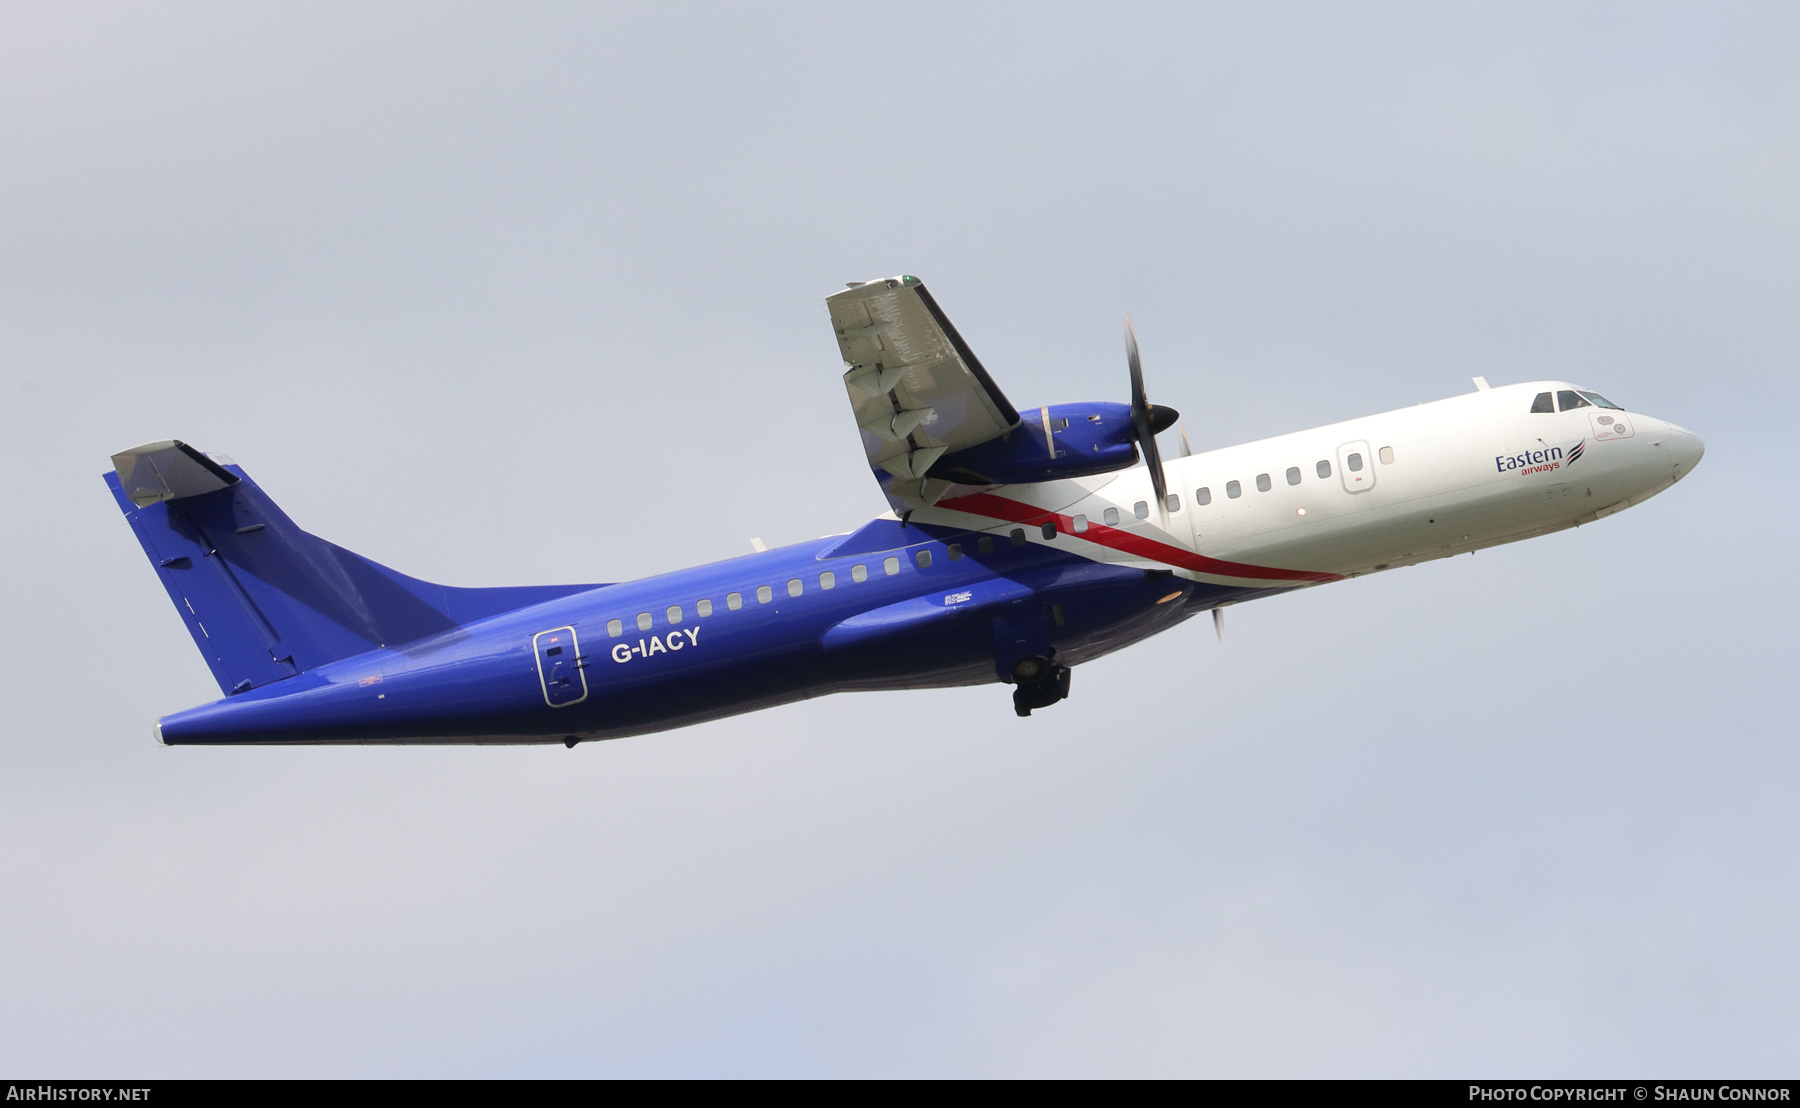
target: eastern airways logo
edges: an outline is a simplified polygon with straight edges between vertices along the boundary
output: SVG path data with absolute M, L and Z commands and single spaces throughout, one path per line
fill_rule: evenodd
M 1502 473 L 1517 471 L 1521 476 L 1551 472 L 1571 466 L 1582 457 L 1585 445 L 1585 438 L 1566 450 L 1559 446 L 1529 451 L 1514 456 L 1496 456 L 1495 461 L 1497 472 Z

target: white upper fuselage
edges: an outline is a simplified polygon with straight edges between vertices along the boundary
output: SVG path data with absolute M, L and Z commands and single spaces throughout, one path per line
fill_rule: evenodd
M 1277 584 L 1267 569 L 1300 571 L 1293 585 L 1411 564 L 1551 532 L 1612 514 L 1667 488 L 1691 469 L 1704 452 L 1699 438 L 1663 420 L 1591 405 L 1567 411 L 1532 412 L 1534 396 L 1575 390 L 1565 382 L 1534 382 L 1491 389 L 1164 462 L 1174 510 L 1159 515 L 1145 466 L 1074 480 L 1007 486 L 992 491 L 1000 497 L 1066 518 L 1068 525 L 1049 538 L 1027 527 L 1027 542 L 1054 542 L 1095 561 L 1169 569 L 1189 579 L 1221 583 Z M 913 516 L 918 522 L 963 525 L 1004 535 L 1010 530 L 954 496 Z M 1216 563 L 1263 568 L 1253 579 Z M 1170 550 L 1192 552 L 1199 560 L 1175 557 Z M 1154 541 L 1135 544 L 1118 533 Z

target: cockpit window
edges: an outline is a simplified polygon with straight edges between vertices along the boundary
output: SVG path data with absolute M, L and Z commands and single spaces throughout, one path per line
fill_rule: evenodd
M 1530 409 L 1531 413 L 1554 413 L 1555 410 L 1551 392 L 1546 391 L 1536 395 Z
M 1579 395 L 1600 408 L 1616 410 L 1624 410 L 1599 394 L 1583 390 Z
M 1565 412 L 1577 408 L 1591 406 L 1589 402 L 1583 399 L 1573 390 L 1560 390 L 1557 395 L 1560 410 Z

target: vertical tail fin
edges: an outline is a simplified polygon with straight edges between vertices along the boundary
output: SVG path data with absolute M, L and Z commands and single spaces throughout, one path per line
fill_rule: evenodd
M 113 456 L 114 472 L 106 474 L 107 483 L 220 686 L 227 693 L 242 692 L 339 659 L 448 630 L 477 619 L 601 586 L 579 585 L 468 589 L 415 580 L 302 530 L 235 464 L 173 440 L 136 447 Z

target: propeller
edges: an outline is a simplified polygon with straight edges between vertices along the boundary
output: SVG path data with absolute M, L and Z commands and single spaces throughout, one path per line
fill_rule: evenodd
M 1131 383 L 1131 407 L 1135 436 L 1148 468 L 1160 515 L 1167 517 L 1167 483 L 1155 438 L 1156 433 L 1174 424 L 1180 416 L 1174 409 L 1149 404 L 1145 390 L 1139 350 L 1134 328 L 1127 313 L 1125 320 L 1125 336 Z

